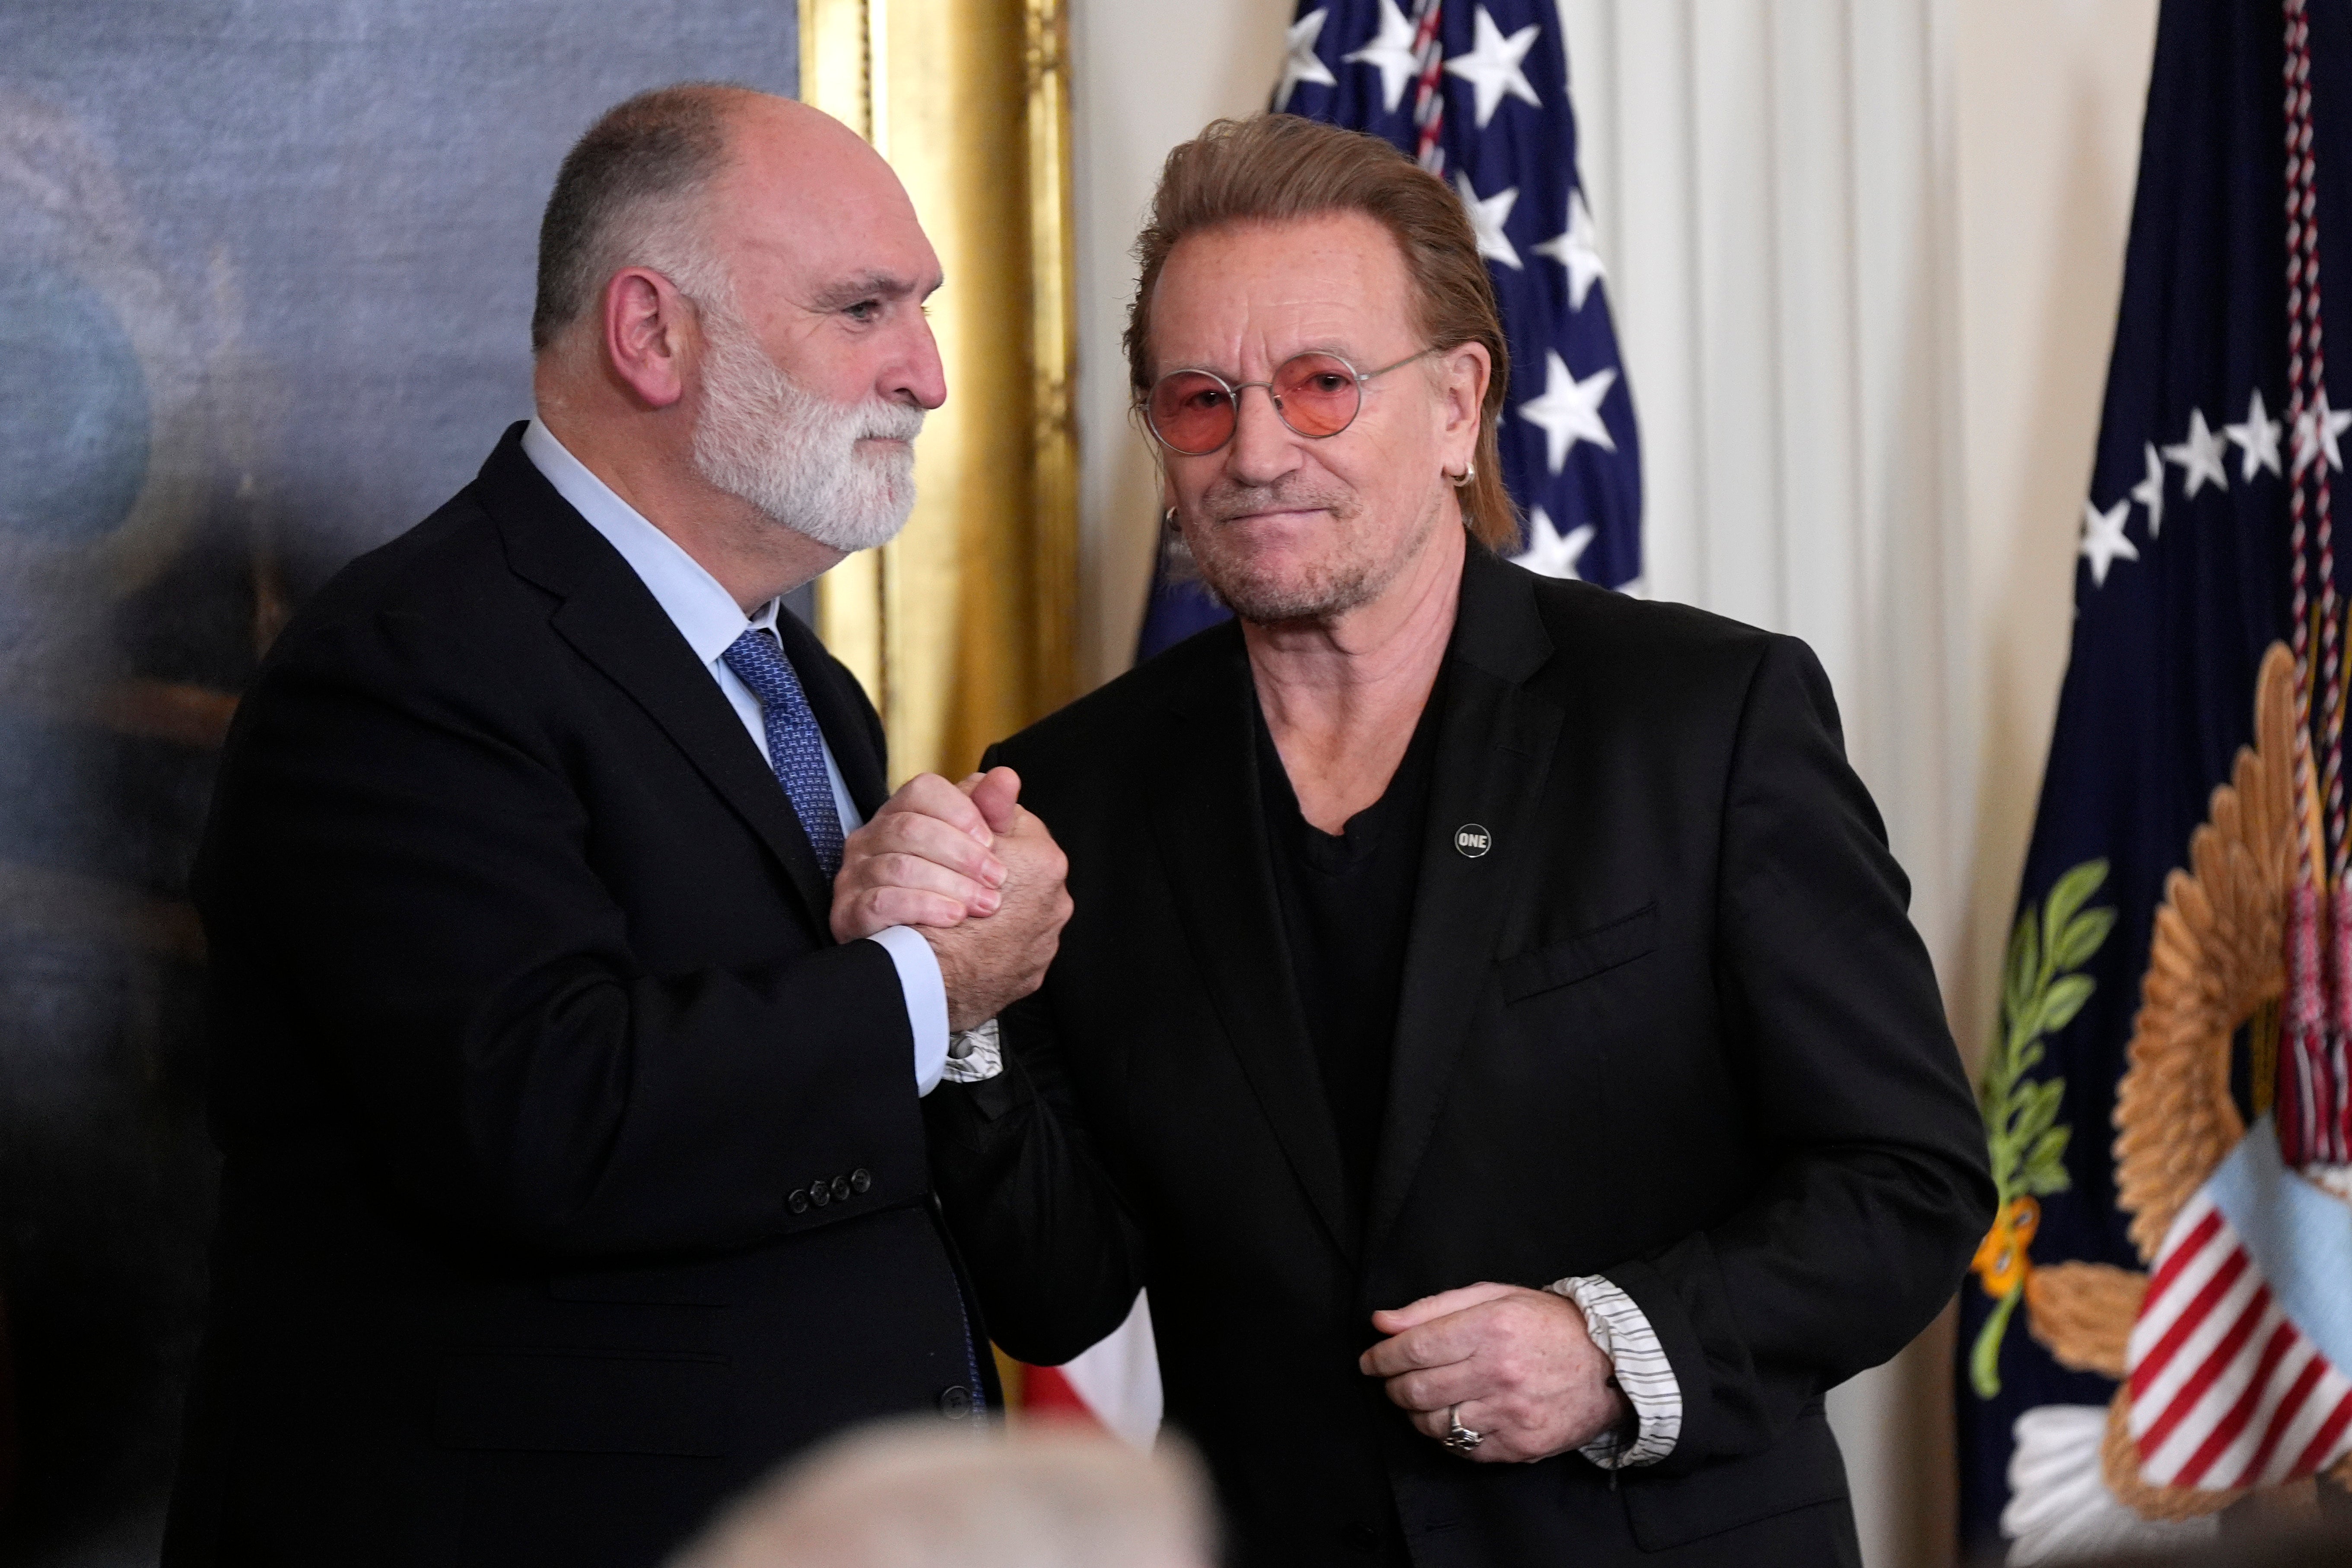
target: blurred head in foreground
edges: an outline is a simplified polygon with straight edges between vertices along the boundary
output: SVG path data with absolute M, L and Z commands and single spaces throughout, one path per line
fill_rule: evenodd
M 722 1516 L 671 1568 L 1210 1568 L 1215 1552 L 1206 1489 L 1190 1451 L 1165 1439 L 1150 1457 L 1087 1428 L 1035 1426 L 984 1437 L 925 1423 L 882 1425 L 841 1438 L 783 1470 Z

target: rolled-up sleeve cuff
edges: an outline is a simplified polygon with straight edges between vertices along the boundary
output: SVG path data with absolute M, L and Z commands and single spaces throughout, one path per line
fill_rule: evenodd
M 912 927 L 890 926 L 866 938 L 882 946 L 891 956 L 898 976 L 913 1041 L 914 1072 L 919 1096 L 928 1096 L 940 1083 L 948 1056 L 949 1038 L 947 1000 L 940 969 L 929 943 Z
M 1609 1469 L 1633 1468 L 1661 1461 L 1673 1452 L 1681 1433 L 1683 1408 L 1680 1386 L 1658 1336 L 1643 1312 L 1624 1291 L 1601 1275 L 1564 1278 L 1548 1289 L 1574 1301 L 1582 1312 L 1592 1342 L 1612 1363 L 1617 1383 L 1633 1409 L 1638 1427 L 1630 1442 L 1615 1432 L 1606 1433 L 1580 1450 L 1592 1464 Z

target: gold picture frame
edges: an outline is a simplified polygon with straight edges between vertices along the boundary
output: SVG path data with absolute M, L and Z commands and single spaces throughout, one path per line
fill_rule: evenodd
M 1071 393 L 1075 358 L 1067 27 L 1063 0 L 799 0 L 803 99 L 863 133 L 898 171 L 941 259 L 947 282 L 930 306 L 950 394 L 917 444 L 918 505 L 904 533 L 890 545 L 847 559 L 817 582 L 818 631 L 865 685 L 886 722 L 893 785 L 926 769 L 956 777 L 975 766 L 983 747 L 1076 695 L 1077 464 Z

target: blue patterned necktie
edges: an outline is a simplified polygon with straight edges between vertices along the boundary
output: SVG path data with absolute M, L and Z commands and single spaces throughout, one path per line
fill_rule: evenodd
M 760 627 L 748 630 L 721 654 L 723 661 L 759 698 L 771 763 L 828 881 L 839 872 L 844 852 L 844 834 L 824 758 L 822 732 L 796 674 L 772 633 Z

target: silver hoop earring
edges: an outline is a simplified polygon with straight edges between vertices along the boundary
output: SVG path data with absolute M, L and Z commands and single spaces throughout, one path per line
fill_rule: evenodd
M 1163 527 L 1175 527 L 1178 514 L 1177 508 L 1171 507 L 1166 509 L 1163 515 Z
M 1446 476 L 1454 487 L 1459 488 L 1465 487 L 1474 482 L 1476 476 L 1475 463 L 1466 464 L 1463 473 L 1458 477 L 1450 474 Z

